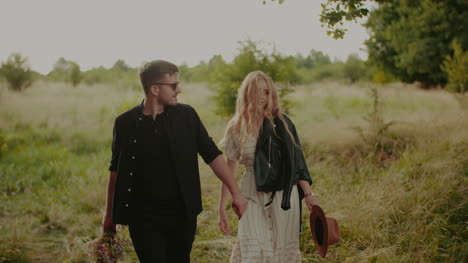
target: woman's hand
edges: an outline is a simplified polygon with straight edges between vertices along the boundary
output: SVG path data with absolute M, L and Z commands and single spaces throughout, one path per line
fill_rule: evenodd
M 231 231 L 228 225 L 228 218 L 225 209 L 219 209 L 218 216 L 218 224 L 221 231 L 226 234 L 230 234 L 231 232 Z
M 311 194 L 307 195 L 304 199 L 304 200 L 310 212 L 312 212 L 312 208 L 314 205 L 318 205 L 318 206 L 320 205 L 319 200 L 316 198 L 317 197 Z
M 320 204 L 317 198 L 312 190 L 308 181 L 303 180 L 299 180 L 299 183 L 301 187 L 304 194 L 304 200 L 310 212 L 312 212 L 312 208 L 314 205 L 318 205 L 319 206 Z

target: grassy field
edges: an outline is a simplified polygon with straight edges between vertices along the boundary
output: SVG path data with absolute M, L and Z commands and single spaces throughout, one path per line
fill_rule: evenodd
M 294 105 L 290 113 L 299 133 L 314 182 L 313 187 L 326 214 L 337 218 L 341 232 L 341 241 L 330 248 L 326 259 L 321 259 L 316 253 L 307 224 L 301 236 L 301 247 L 304 262 L 466 262 L 468 258 L 468 212 L 467 195 L 468 161 L 468 114 L 450 94 L 440 90 L 422 91 L 410 85 L 394 84 L 383 87 L 375 87 L 370 84 L 347 85 L 336 83 L 319 83 L 305 86 L 296 86 L 290 97 Z M 103 85 L 70 87 L 64 84 L 40 82 L 22 93 L 8 91 L 3 84 L 0 89 L 0 262 L 90 262 L 88 244 L 99 236 L 105 200 L 112 127 L 115 116 L 142 100 L 142 92 Z M 199 217 L 197 234 L 192 253 L 192 262 L 227 262 L 236 234 L 224 235 L 218 230 L 216 212 L 219 182 L 207 166 L 201 164 L 204 211 Z M 213 104 L 208 98 L 211 94 L 204 84 L 185 84 L 178 101 L 194 105 L 215 141 L 220 141 L 227 121 L 213 114 Z M 129 245 L 123 262 L 135 262 L 137 257 Z M 121 228 L 119 234 L 125 240 L 129 241 L 127 228 Z M 231 210 L 231 227 L 236 229 L 236 221 Z M 372 95 L 372 88 L 378 89 L 378 95 Z

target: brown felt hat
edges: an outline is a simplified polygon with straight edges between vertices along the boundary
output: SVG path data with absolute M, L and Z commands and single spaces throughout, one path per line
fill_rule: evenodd
M 327 252 L 328 246 L 338 242 L 339 240 L 339 228 L 336 219 L 331 217 L 326 217 L 323 211 L 320 206 L 314 205 L 310 214 L 310 227 L 315 245 L 321 257 L 325 258 Z

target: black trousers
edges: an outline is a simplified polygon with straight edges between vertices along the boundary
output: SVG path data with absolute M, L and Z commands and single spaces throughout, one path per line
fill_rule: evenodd
M 136 253 L 141 263 L 190 263 L 190 254 L 196 230 L 197 222 L 196 217 L 192 218 L 179 215 L 170 216 L 142 215 L 134 215 L 129 224 L 129 231 Z

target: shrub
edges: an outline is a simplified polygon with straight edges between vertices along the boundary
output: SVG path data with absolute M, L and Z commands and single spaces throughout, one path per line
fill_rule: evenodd
M 47 75 L 48 80 L 58 81 L 62 81 L 71 83 L 73 87 L 77 86 L 83 79 L 83 75 L 80 69 L 80 66 L 75 62 L 67 60 L 62 57 L 55 63 L 53 70 Z
M 232 64 L 221 63 L 225 61 L 218 61 L 218 66 L 213 68 L 210 74 L 211 88 L 217 93 L 213 98 L 216 104 L 216 113 L 221 116 L 230 117 L 235 111 L 235 107 L 237 91 L 241 83 L 248 73 L 253 71 L 260 70 L 264 72 L 272 78 L 278 85 L 279 93 L 282 97 L 282 102 L 283 110 L 288 110 L 290 103 L 285 96 L 290 92 L 289 88 L 287 84 L 292 83 L 298 83 L 300 79 L 296 69 L 296 62 L 293 56 L 283 56 L 274 51 L 270 52 L 257 48 L 256 44 L 252 41 L 240 42 L 241 46 L 238 54 L 234 59 Z
M 352 54 L 350 55 L 349 55 L 343 67 L 343 74 L 345 79 L 351 83 L 355 83 L 356 81 L 366 79 L 367 77 L 367 72 L 365 64 L 365 62 L 361 60 L 357 54 Z
M 334 62 L 336 63 L 327 64 L 317 67 L 310 69 L 306 69 L 302 68 L 299 72 L 301 79 L 302 83 L 310 83 L 318 81 L 329 80 L 339 80 L 344 78 L 343 72 L 344 64 L 343 62 Z
M 27 57 L 23 57 L 20 53 L 14 53 L 9 56 L 6 62 L 1 64 L 0 70 L 0 74 L 4 77 L 7 82 L 10 89 L 17 91 L 21 91 L 25 89 L 31 85 L 34 79 L 34 72 L 30 68 Z
M 8 150 L 8 147 L 7 140 L 2 132 L 1 128 L 0 131 L 0 159 L 4 153 L 5 154 Z
M 389 128 L 397 122 L 393 121 L 385 121 L 383 117 L 383 113 L 381 109 L 381 99 L 376 87 L 371 87 L 369 90 L 369 96 L 373 99 L 372 111 L 367 114 L 364 119 L 367 123 L 367 127 L 363 128 L 358 126 L 352 128 L 359 134 L 363 144 L 356 148 L 351 152 L 350 157 L 354 158 L 358 157 L 363 158 L 371 158 L 376 166 L 384 168 L 388 167 L 391 163 L 399 158 L 400 153 L 402 153 L 408 145 L 412 144 L 413 139 L 401 134 L 394 134 L 389 131 Z
M 452 44 L 452 48 L 454 52 L 452 57 L 447 55 L 441 66 L 442 70 L 447 73 L 448 77 L 448 84 L 446 85 L 446 89 L 452 92 L 459 93 L 464 93 L 468 91 L 468 51 L 462 49 L 461 43 L 455 40 Z
M 122 64 L 122 62 L 117 61 L 112 68 L 108 69 L 102 66 L 88 70 L 82 73 L 83 79 L 84 82 L 89 85 L 100 83 L 109 83 L 115 85 L 120 88 L 139 90 L 141 90 L 141 85 L 140 85 L 137 72 L 139 71 L 134 68 L 125 67 L 126 64 Z
M 390 75 L 392 74 L 389 74 L 383 71 L 379 70 L 374 73 L 373 74 L 372 81 L 375 83 L 385 85 L 383 84 L 387 84 L 393 81 L 395 81 L 395 78 Z
M 82 76 L 80 68 L 78 64 L 77 63 L 73 63 L 70 72 L 70 76 L 69 74 L 70 81 L 73 87 L 75 87 L 81 82 L 82 78 Z

